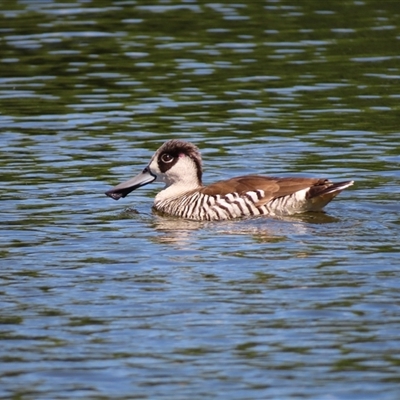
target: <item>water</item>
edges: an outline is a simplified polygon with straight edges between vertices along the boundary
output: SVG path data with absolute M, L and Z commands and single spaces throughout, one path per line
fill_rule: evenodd
M 9 1 L 2 5 L 0 31 L 0 165 L 2 178 L 0 242 L 1 265 L 0 314 L 0 399 L 102 398 L 195 399 L 398 399 L 400 391 L 399 198 L 400 169 L 399 94 L 399 13 L 397 2 L 366 1 L 320 2 L 269 1 L 229 3 L 149 1 Z M 117 203 L 103 195 L 105 190 L 142 170 L 158 146 L 170 138 L 187 138 L 202 148 L 206 183 L 246 173 L 316 176 L 357 182 L 326 207 L 327 214 L 298 216 L 284 219 L 262 218 L 216 223 L 200 223 L 160 217 L 151 213 L 151 203 L 160 186 L 150 184 Z

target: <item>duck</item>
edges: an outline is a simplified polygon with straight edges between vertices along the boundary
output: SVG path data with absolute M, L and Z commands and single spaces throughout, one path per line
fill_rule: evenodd
M 351 180 L 334 183 L 324 178 L 292 177 L 273 177 L 254 174 L 235 177 L 225 180 L 218 181 L 209 185 L 204 185 L 202 180 L 203 172 L 201 153 L 197 146 L 189 142 L 179 139 L 173 139 L 166 142 L 155 152 L 147 166 L 136 176 L 108 190 L 104 193 L 115 201 L 125 197 L 130 193 L 138 188 L 154 182 L 163 182 L 166 186 L 155 196 L 153 210 L 164 215 L 192 220 L 203 221 L 228 220 L 246 217 L 265 216 L 286 216 L 309 212 L 319 212 L 336 196 L 355 182 Z

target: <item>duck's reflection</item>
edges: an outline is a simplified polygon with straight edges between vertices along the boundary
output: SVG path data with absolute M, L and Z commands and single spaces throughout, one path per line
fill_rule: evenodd
M 310 213 L 296 216 L 273 218 L 275 217 L 265 217 L 226 221 L 215 221 L 211 222 L 207 221 L 193 221 L 174 217 L 162 216 L 155 213 L 149 226 L 158 233 L 151 240 L 159 244 L 168 244 L 177 246 L 186 249 L 199 240 L 199 236 L 209 235 L 212 236 L 241 235 L 252 236 L 255 241 L 261 243 L 274 243 L 287 241 L 289 236 L 309 234 L 315 227 L 312 225 L 319 224 L 335 223 L 340 220 L 324 213 Z

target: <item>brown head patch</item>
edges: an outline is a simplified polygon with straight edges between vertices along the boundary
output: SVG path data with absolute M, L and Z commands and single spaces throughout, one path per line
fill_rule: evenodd
M 173 166 L 179 161 L 179 157 L 186 156 L 192 159 L 196 165 L 197 175 L 198 180 L 201 185 L 202 179 L 202 161 L 200 152 L 198 148 L 194 145 L 188 142 L 181 140 L 177 139 L 173 139 L 163 144 L 159 150 L 159 154 L 157 158 L 158 166 L 161 172 L 165 173 Z

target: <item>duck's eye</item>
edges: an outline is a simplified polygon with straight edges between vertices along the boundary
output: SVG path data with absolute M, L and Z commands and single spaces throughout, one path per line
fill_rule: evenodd
M 162 162 L 167 163 L 171 163 L 174 159 L 175 158 L 171 155 L 167 153 L 164 153 L 161 157 Z

